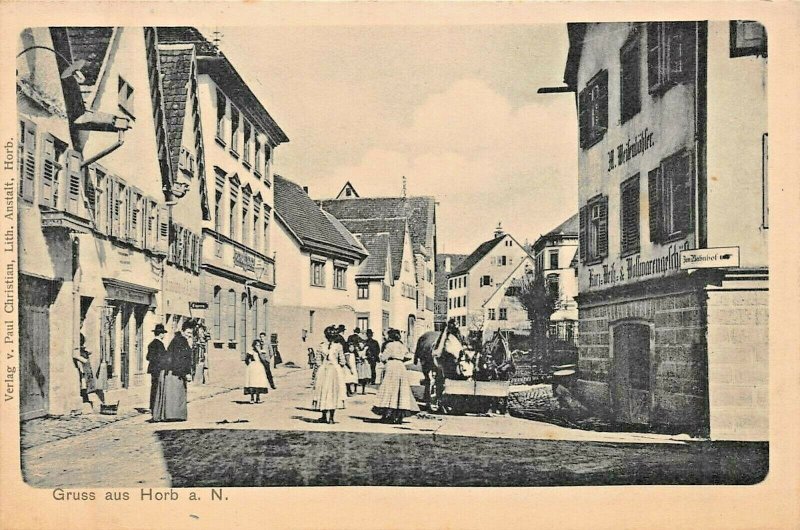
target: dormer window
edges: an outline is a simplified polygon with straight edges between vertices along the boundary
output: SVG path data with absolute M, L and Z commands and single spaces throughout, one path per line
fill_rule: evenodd
M 178 168 L 180 170 L 186 175 L 190 178 L 194 177 L 196 173 L 196 167 L 195 158 L 185 147 L 181 147 L 181 152 L 180 152 Z
M 120 76 L 118 79 L 118 103 L 119 109 L 132 118 L 134 118 L 134 90 L 132 86 Z

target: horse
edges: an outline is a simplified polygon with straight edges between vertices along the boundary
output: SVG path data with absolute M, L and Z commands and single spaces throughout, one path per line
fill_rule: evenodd
M 458 330 L 452 322 L 444 330 L 440 332 L 433 331 L 424 333 L 418 340 L 415 352 L 414 363 L 419 363 L 423 374 L 425 388 L 424 399 L 427 410 L 431 412 L 431 381 L 433 380 L 437 398 L 440 398 L 444 389 L 444 378 L 456 378 L 458 362 L 464 349 Z

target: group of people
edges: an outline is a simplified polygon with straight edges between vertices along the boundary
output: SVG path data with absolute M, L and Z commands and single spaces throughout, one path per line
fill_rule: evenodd
M 368 384 L 375 384 L 378 379 L 378 362 L 383 363 L 383 375 L 373 411 L 381 416 L 382 422 L 401 423 L 403 418 L 417 413 L 419 409 L 411 391 L 410 379 L 404 364 L 413 357 L 402 343 L 401 333 L 395 329 L 389 329 L 383 348 L 379 346 L 369 328 L 363 336 L 359 328 L 354 328 L 354 333 L 345 339 L 343 325 L 335 326 L 331 325 L 324 330 L 325 340 L 315 349 L 309 348 L 309 360 L 312 367 L 312 408 L 321 412 L 320 423 L 335 423 L 334 419 L 336 410 L 345 408 L 345 398 L 356 394 L 360 383 L 362 396 Z
M 275 391 L 276 388 L 271 369 L 271 365 L 273 361 L 277 364 L 278 360 L 274 358 L 275 352 L 271 346 L 267 345 L 266 340 L 266 333 L 261 332 L 258 339 L 254 339 L 251 344 L 251 348 L 243 356 L 243 360 L 246 366 L 245 377 L 244 394 L 250 397 L 250 403 L 261 403 L 261 395 L 268 393 L 270 388 Z
M 154 338 L 149 344 L 147 350 L 148 372 L 151 378 L 150 399 L 149 404 L 153 422 L 176 421 L 185 421 L 187 417 L 187 383 L 192 380 L 194 358 L 192 344 L 195 338 L 195 322 L 186 320 L 167 346 L 165 345 L 166 329 L 162 324 L 157 324 L 153 330 Z

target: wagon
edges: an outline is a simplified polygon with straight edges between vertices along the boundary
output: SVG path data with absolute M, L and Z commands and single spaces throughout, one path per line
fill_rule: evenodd
M 509 391 L 510 381 L 492 381 L 458 380 L 445 378 L 444 383 L 444 389 L 439 399 L 439 411 L 453 414 L 470 412 L 487 413 L 493 408 L 504 414 L 507 409 L 507 402 Z

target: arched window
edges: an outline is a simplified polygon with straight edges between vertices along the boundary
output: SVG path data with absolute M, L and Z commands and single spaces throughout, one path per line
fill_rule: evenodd
M 239 345 L 240 351 L 247 351 L 249 346 L 247 343 L 247 294 L 242 292 L 241 299 L 241 310 L 239 315 L 240 321 L 239 323 L 240 343 Z
M 228 293 L 227 327 L 228 331 L 227 336 L 228 341 L 232 342 L 236 340 L 236 292 L 231 288 Z
M 212 324 L 212 337 L 216 340 L 221 340 L 221 328 L 222 316 L 221 309 L 222 305 L 221 298 L 221 286 L 214 286 L 213 291 Z

